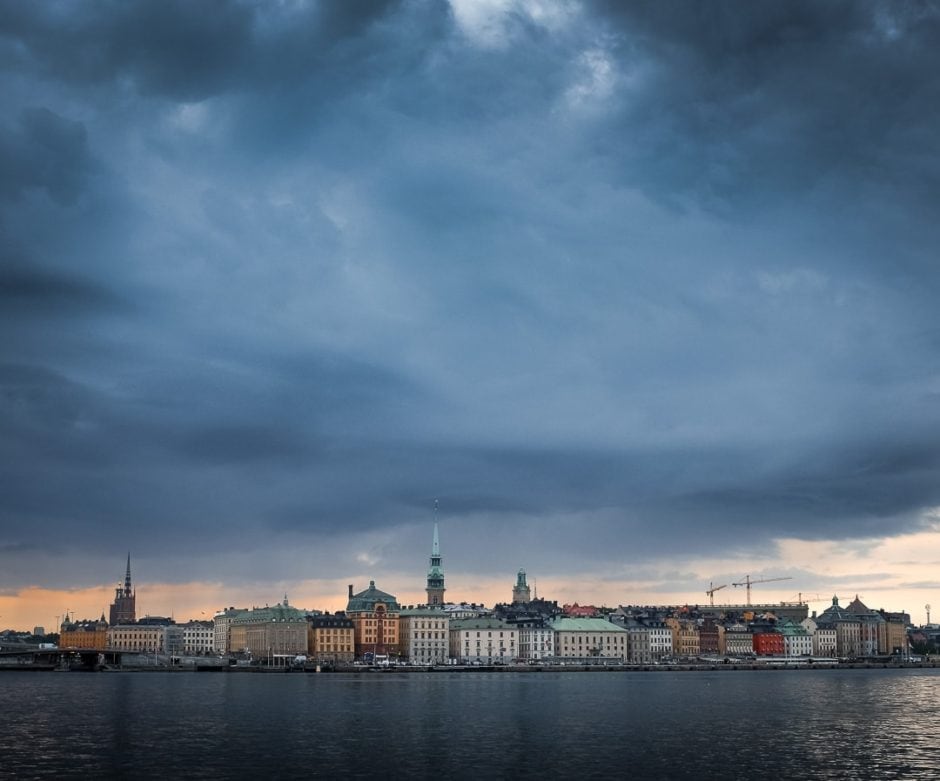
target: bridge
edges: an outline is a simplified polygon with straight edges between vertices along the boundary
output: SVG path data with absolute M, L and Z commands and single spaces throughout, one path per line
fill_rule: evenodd
M 104 665 L 120 666 L 123 652 L 104 648 L 42 648 L 35 646 L 13 647 L 9 645 L 0 648 L 0 670 L 51 670 L 56 669 L 87 670 L 91 671 L 99 669 Z

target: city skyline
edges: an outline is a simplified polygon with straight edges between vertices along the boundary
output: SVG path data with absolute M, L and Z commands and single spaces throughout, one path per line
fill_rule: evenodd
M 242 599 L 340 605 L 348 583 L 376 582 L 416 604 L 425 590 L 429 528 L 439 522 L 449 598 L 504 599 L 520 566 L 555 600 L 702 602 L 707 586 L 750 577 L 792 577 L 759 590 L 769 601 L 862 594 L 867 604 L 922 617 L 940 590 L 940 322 L 937 299 L 940 11 L 935 5 L 546 2 L 542 0 L 375 1 L 352 3 L 7 3 L 0 14 L 0 230 L 0 624 L 47 623 L 64 609 L 109 600 L 128 549 L 134 555 L 139 614 L 214 610 Z

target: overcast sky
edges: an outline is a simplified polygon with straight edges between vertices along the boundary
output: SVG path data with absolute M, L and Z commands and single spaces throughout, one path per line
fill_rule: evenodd
M 745 576 L 794 578 L 771 596 L 843 593 L 922 616 L 940 561 L 940 264 L 940 11 L 935 3 L 650 3 L 472 0 L 445 2 L 9 2 L 0 7 L 0 616 L 16 616 L 30 593 L 52 623 L 64 590 L 105 606 L 129 550 L 152 613 L 197 608 L 192 590 L 204 590 L 206 609 L 299 595 L 311 606 L 343 606 L 346 582 L 398 590 L 404 601 L 420 599 L 436 511 L 451 598 L 474 599 L 497 583 L 507 599 L 517 568 L 525 567 L 547 597 L 627 603 L 655 597 L 705 600 L 703 588 Z

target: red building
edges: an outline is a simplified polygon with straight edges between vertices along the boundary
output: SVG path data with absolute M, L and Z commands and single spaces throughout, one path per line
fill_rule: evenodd
M 785 655 L 785 645 L 783 635 L 777 632 L 761 632 L 753 634 L 752 639 L 754 653 L 759 656 L 781 656 Z
M 570 605 L 564 605 L 562 611 L 564 616 L 572 618 L 589 618 L 597 616 L 600 611 L 594 606 L 582 606 L 577 603 Z

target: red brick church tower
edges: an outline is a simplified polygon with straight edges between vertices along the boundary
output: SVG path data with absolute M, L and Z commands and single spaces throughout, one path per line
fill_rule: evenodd
M 118 585 L 114 601 L 110 607 L 110 626 L 132 624 L 136 622 L 136 592 L 132 589 L 130 561 L 130 554 L 128 553 L 126 574 L 123 586 Z

